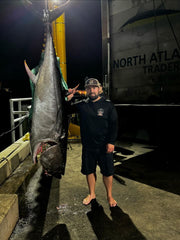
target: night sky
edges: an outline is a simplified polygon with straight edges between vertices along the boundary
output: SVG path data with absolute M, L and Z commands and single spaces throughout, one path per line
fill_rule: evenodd
M 43 37 L 43 24 L 36 15 L 25 8 L 20 0 L 0 0 L 0 67 L 1 73 L 0 80 L 4 86 L 2 87 L 10 88 L 12 97 L 26 97 L 31 95 L 28 77 L 25 71 L 23 61 L 26 59 L 30 68 L 33 68 L 38 65 L 42 49 Z M 83 86 L 84 79 L 86 76 L 99 78 L 101 82 L 101 25 L 100 4 L 100 0 L 73 0 L 66 12 L 66 40 L 67 62 L 68 86 L 72 87 L 79 83 Z M 41 5 L 43 5 L 42 1 L 37 1 L 39 11 L 41 11 Z
M 101 11 L 100 0 L 82 0 L 72 3 L 66 13 L 66 23 L 67 57 L 67 63 L 68 79 L 69 83 L 72 87 L 79 82 L 84 84 L 84 79 L 86 76 L 91 77 L 97 77 L 101 82 L 102 68 L 101 62 L 102 60 L 102 48 L 101 41 L 102 43 L 101 32 Z

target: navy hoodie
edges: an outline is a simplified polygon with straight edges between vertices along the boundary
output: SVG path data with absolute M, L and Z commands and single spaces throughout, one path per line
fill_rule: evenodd
M 110 100 L 106 100 L 105 98 L 101 97 L 101 99 L 95 102 L 90 101 L 89 99 L 81 102 L 76 105 L 80 116 L 80 125 L 81 135 L 82 145 L 87 148 L 94 148 L 106 145 L 108 143 L 115 144 L 115 141 L 117 136 L 118 124 L 117 113 L 115 108 L 113 104 Z

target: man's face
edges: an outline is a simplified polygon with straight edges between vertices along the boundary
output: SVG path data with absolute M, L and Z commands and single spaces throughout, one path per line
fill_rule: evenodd
M 87 87 L 86 88 L 87 96 L 92 100 L 94 100 L 98 98 L 99 96 L 99 87 L 95 86 L 89 86 Z

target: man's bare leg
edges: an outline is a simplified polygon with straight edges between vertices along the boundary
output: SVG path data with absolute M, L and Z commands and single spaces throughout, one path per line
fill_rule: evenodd
M 89 195 L 83 200 L 83 204 L 86 205 L 88 205 L 91 201 L 91 200 L 96 198 L 95 193 L 95 187 L 96 179 L 96 175 L 95 173 L 91 173 L 93 174 L 86 175 L 86 177 L 88 185 L 89 191 Z
M 117 203 L 112 196 L 112 190 L 113 176 L 107 176 L 109 177 L 103 176 L 103 180 L 106 190 L 107 193 L 107 197 L 109 204 L 110 207 L 114 207 L 118 204 Z

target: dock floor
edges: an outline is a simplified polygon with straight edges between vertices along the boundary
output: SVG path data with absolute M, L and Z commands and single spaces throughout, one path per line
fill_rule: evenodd
M 83 198 L 88 194 L 88 190 L 85 176 L 80 173 L 81 165 L 81 150 L 82 148 L 80 143 L 71 143 L 67 153 L 67 162 L 65 175 L 59 180 L 55 178 L 49 180 L 42 178 L 41 169 L 38 170 L 29 190 L 30 197 L 34 196 L 34 200 L 30 201 L 33 214 L 28 221 L 21 219 L 11 238 L 13 240 L 30 239 L 55 240 L 61 239 L 66 240 L 100 240 L 98 239 L 107 240 L 175 240 L 180 239 L 180 187 L 179 173 L 177 169 L 171 169 L 156 163 L 150 152 L 140 157 L 131 158 L 115 166 L 115 175 L 113 183 L 113 195 L 119 206 L 110 209 L 106 198 L 106 194 L 99 168 L 97 168 L 96 201 L 86 207 L 82 203 Z

